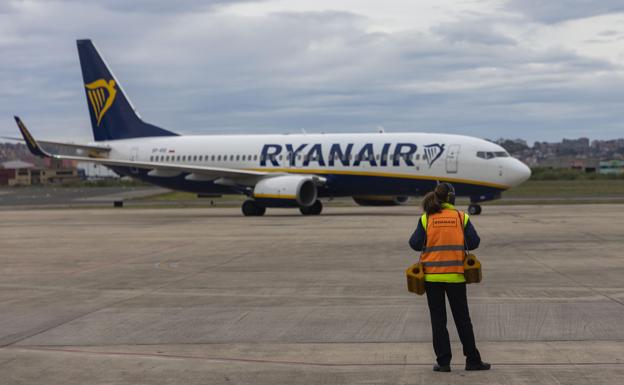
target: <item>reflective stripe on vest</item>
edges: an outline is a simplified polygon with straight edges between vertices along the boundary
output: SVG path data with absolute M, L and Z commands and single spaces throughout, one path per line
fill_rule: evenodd
M 464 245 L 440 245 L 442 246 L 437 246 L 427 247 L 423 249 L 423 253 L 427 253 L 437 251 L 461 250 L 464 250 Z
M 445 208 L 440 212 L 427 217 L 426 236 L 426 242 L 421 259 L 424 269 L 424 274 L 446 274 L 453 273 L 464 274 L 463 264 L 464 253 L 464 224 L 465 218 L 464 214 L 456 210 Z
M 453 261 L 449 261 L 429 262 L 423 262 L 423 266 L 426 267 L 435 267 L 456 266 L 463 266 L 463 261 L 459 261 L 451 260 Z

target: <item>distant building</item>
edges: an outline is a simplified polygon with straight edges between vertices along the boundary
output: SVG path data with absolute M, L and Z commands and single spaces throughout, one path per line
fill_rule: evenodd
M 558 147 L 558 155 L 579 155 L 588 154 L 590 150 L 590 142 L 588 138 L 579 138 L 577 139 L 564 139 Z
M 23 186 L 31 184 L 31 170 L 35 168 L 34 164 L 16 160 L 14 161 L 9 161 L 0 163 L 0 185 L 9 186 Z
M 616 175 L 624 174 L 624 161 L 620 160 L 612 160 L 608 161 L 601 161 L 599 164 L 599 173 L 604 174 L 618 174 Z
M 538 166 L 557 169 L 570 169 L 577 170 L 585 172 L 594 172 L 598 171 L 600 161 L 598 159 L 563 156 L 564 157 L 557 157 L 546 159 L 540 162 Z
M 31 163 L 21 161 L 17 160 L 0 163 L 0 185 L 9 186 L 25 186 L 45 184 L 60 183 L 80 179 L 75 166 L 70 162 L 66 162 L 49 159 L 45 162 L 47 167 L 38 167 Z
M 110 169 L 104 166 L 92 163 L 82 162 L 77 163 L 78 172 L 86 179 L 106 179 L 113 178 L 117 179 L 121 177 Z

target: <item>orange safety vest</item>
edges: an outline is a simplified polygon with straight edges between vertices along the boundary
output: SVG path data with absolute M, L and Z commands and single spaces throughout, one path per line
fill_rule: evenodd
M 446 274 L 453 273 L 464 274 L 464 268 L 465 243 L 464 234 L 464 213 L 453 209 L 444 209 L 440 212 L 427 217 L 426 236 L 426 244 L 421 257 L 425 274 Z

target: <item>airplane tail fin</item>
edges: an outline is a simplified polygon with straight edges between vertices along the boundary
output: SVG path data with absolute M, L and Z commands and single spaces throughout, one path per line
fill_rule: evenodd
M 123 91 L 122 87 L 109 69 L 92 42 L 88 40 L 77 40 L 77 45 L 86 95 L 94 137 L 95 141 L 111 140 L 144 137 L 167 136 L 176 136 L 177 134 L 142 121 Z

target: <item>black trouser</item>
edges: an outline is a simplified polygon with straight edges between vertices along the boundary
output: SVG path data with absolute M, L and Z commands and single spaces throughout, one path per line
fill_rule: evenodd
M 426 292 L 431 318 L 434 351 L 437 357 L 437 361 L 439 365 L 449 365 L 452 357 L 449 335 L 446 326 L 447 321 L 445 297 L 445 292 L 448 299 L 460 339 L 463 345 L 463 352 L 466 357 L 466 362 L 472 364 L 481 362 L 480 354 L 476 347 L 475 339 L 467 302 L 466 289 L 466 283 L 448 283 L 426 282 Z

